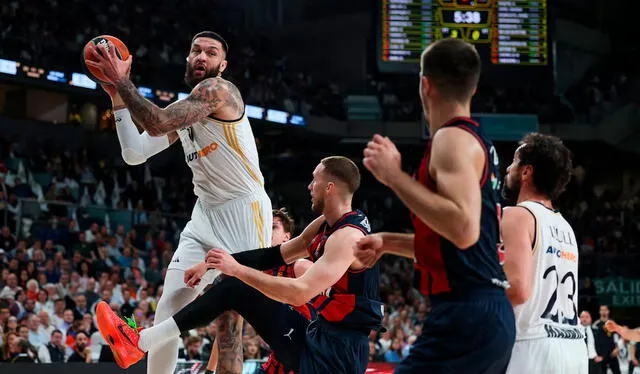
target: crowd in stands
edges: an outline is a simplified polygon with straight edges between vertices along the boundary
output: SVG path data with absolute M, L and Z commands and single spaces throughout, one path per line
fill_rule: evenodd
M 187 167 L 182 174 L 172 169 L 172 179 L 149 167 L 123 168 L 105 158 L 96 158 L 89 152 L 23 148 L 19 142 L 0 141 L 0 217 L 3 221 L 0 236 L 0 327 L 2 331 L 2 360 L 35 360 L 108 361 L 112 359 L 96 331 L 93 310 L 98 299 L 107 300 L 125 316 L 133 316 L 139 326 L 150 326 L 158 299 L 162 292 L 162 279 L 193 201 Z M 625 187 L 602 184 L 601 171 L 611 161 L 602 157 L 600 164 L 584 164 L 591 173 L 585 170 L 578 151 L 575 176 L 562 208 L 572 222 L 581 245 L 581 253 L 634 254 L 640 242 L 640 223 L 639 186 L 632 182 Z M 371 333 L 371 361 L 397 362 L 404 356 L 420 331 L 421 322 L 429 311 L 429 303 L 412 288 L 412 264 L 405 259 L 385 258 L 382 265 L 381 296 L 386 303 L 385 330 Z M 295 216 L 299 231 L 313 218 L 305 191 L 311 171 L 325 150 L 312 150 L 304 140 L 293 141 L 290 148 L 270 147 L 267 139 L 260 139 L 262 168 L 274 207 L 286 206 Z M 365 172 L 361 189 L 354 203 L 368 214 L 373 230 L 407 231 L 410 227 L 407 213 L 399 201 Z M 216 327 L 212 325 L 185 337 L 182 357 L 207 359 Z M 248 325 L 245 330 L 246 358 L 263 358 L 270 351 Z M 625 269 L 588 261 L 581 261 L 582 277 L 609 274 L 624 275 Z M 126 225 L 102 215 L 90 214 L 90 207 L 127 211 L 134 216 Z M 420 157 L 421 147 L 402 148 L 406 168 L 411 171 Z M 339 148 L 335 145 L 332 151 L 357 158 L 362 147 Z M 591 297 L 585 303 L 596 303 L 594 287 L 588 281 L 581 292 Z M 28 204 L 18 205 L 18 199 L 31 198 L 37 209 L 29 213 Z M 502 151 L 505 161 L 510 155 Z M 583 153 L 592 154 L 590 147 Z
M 0 137 L 0 362 L 114 361 L 95 327 L 94 311 L 97 300 L 106 300 L 124 316 L 132 316 L 138 326 L 147 327 L 153 323 L 154 311 L 162 291 L 162 279 L 194 202 L 190 174 L 182 162 L 181 150 L 173 148 L 181 169 L 146 166 L 126 168 L 112 158 L 97 156 L 91 151 L 32 147 Z M 217 24 L 231 45 L 229 77 L 241 87 L 246 103 L 281 109 L 297 113 L 344 118 L 343 94 L 337 85 L 316 81 L 309 73 L 289 69 L 285 52 L 265 39 L 240 36 L 226 26 L 231 23 L 213 10 L 208 18 L 197 12 L 181 14 L 181 22 L 173 22 L 162 14 L 174 14 L 176 1 L 157 3 L 116 0 L 104 1 L 13 0 L 0 3 L 0 56 L 53 68 L 80 70 L 79 57 L 83 44 L 93 36 L 108 33 L 123 38 L 134 53 L 133 81 L 166 88 L 182 87 L 186 48 L 194 33 Z M 617 161 L 606 157 L 607 149 L 597 154 L 588 146 L 577 159 L 575 177 L 560 208 L 574 226 L 581 250 L 581 277 L 632 274 L 633 267 L 613 261 L 619 255 L 636 256 L 640 241 L 640 183 L 607 184 L 602 181 L 623 179 L 609 170 Z M 590 72 L 562 96 L 550 96 L 534 87 L 517 89 L 481 87 L 474 100 L 474 113 L 537 113 L 543 119 L 591 123 L 630 98 L 624 94 L 629 79 L 626 70 L 610 66 Z M 277 147 L 264 138 L 259 145 L 262 171 L 274 207 L 286 207 L 295 217 L 299 231 L 313 218 L 305 192 L 312 169 L 321 157 L 331 152 L 361 158 L 362 146 L 346 148 L 328 144 L 317 151 L 317 139 L 278 139 Z M 421 331 L 421 323 L 429 312 L 429 302 L 412 288 L 412 264 L 405 259 L 385 258 L 382 263 L 381 297 L 385 304 L 384 330 L 371 332 L 370 361 L 397 362 L 403 358 Z M 367 213 L 373 230 L 406 231 L 410 228 L 407 211 L 400 202 L 366 172 L 354 205 Z M 414 75 L 406 80 L 370 76 L 368 93 L 379 96 L 386 120 L 414 120 L 421 117 Z M 207 361 L 217 329 L 213 324 L 185 335 L 179 357 Z M 244 330 L 245 359 L 258 359 L 268 356 L 269 348 L 248 324 Z M 402 146 L 406 170 L 414 171 L 424 149 L 420 146 Z M 580 289 L 587 305 L 596 305 L 594 286 L 587 280 Z M 206 0 L 180 0 L 180 6 L 201 9 Z M 610 255 L 612 261 L 590 260 L 591 253 Z M 507 152 L 501 152 L 503 163 L 512 156 Z
M 207 9 L 207 17 L 202 17 L 200 12 L 183 12 L 179 21 L 167 22 L 174 11 L 175 0 L 159 5 L 148 2 L 130 2 L 123 0 L 85 2 L 78 0 L 63 3 L 56 0 L 14 0 L 0 4 L 0 56 L 50 68 L 80 71 L 79 55 L 83 46 L 91 37 L 103 34 L 116 35 L 126 42 L 134 57 L 132 77 L 135 84 L 184 91 L 183 77 L 188 43 L 196 32 L 216 26 L 232 46 L 226 76 L 238 85 L 247 103 L 305 115 L 328 116 L 345 119 L 345 92 L 337 83 L 320 81 L 309 72 L 300 71 L 289 66 L 286 50 L 262 35 L 248 35 L 238 32 L 237 25 L 242 25 L 242 17 L 233 13 L 217 11 L 213 5 L 205 0 L 188 0 L 179 2 L 186 9 Z M 482 85 L 474 97 L 473 111 L 477 113 L 503 113 L 538 114 L 541 123 L 567 123 L 596 124 L 622 104 L 639 100 L 630 93 L 629 81 L 636 76 L 634 66 L 638 61 L 637 51 L 625 50 L 589 69 L 581 79 L 564 92 L 554 92 L 552 88 L 553 75 L 550 68 L 544 85 L 537 81 L 515 87 L 502 86 L 494 80 Z M 368 78 L 366 93 L 376 95 L 383 109 L 383 119 L 413 121 L 420 118 L 421 109 L 417 97 L 417 81 L 413 75 L 392 75 L 372 74 Z
M 172 21 L 178 1 L 170 1 L 159 4 L 151 2 L 133 2 L 122 0 L 100 0 L 90 2 L 75 0 L 61 2 L 57 0 L 14 0 L 0 4 L 0 58 L 13 59 L 29 64 L 64 71 L 81 71 L 80 58 L 82 48 L 93 37 L 106 34 L 117 36 L 124 41 L 133 55 L 132 80 L 137 84 L 156 88 L 187 91 L 183 81 L 187 55 L 191 39 L 197 32 L 211 29 L 215 24 L 215 30 L 224 36 L 230 46 L 229 67 L 224 75 L 240 88 L 246 103 L 307 115 L 343 117 L 343 95 L 338 86 L 329 82 L 319 82 L 310 73 L 288 68 L 286 51 L 263 36 L 238 34 L 236 28 L 228 27 L 240 21 L 227 13 L 218 11 L 212 2 L 204 0 L 184 0 L 179 2 L 180 8 L 192 10 L 180 13 L 180 21 Z M 204 18 L 202 12 L 208 12 Z
M 483 113 L 537 114 L 540 123 L 571 123 L 597 125 L 607 116 L 626 103 L 640 103 L 638 93 L 638 65 L 640 57 L 636 48 L 625 46 L 606 59 L 589 68 L 578 81 L 573 84 L 564 92 L 556 92 L 553 88 L 552 69 L 540 80 L 511 86 L 501 85 L 495 78 L 482 81 L 472 101 L 472 113 Z M 420 117 L 422 109 L 416 96 L 418 82 L 414 75 L 405 76 L 396 74 L 373 74 L 368 75 L 368 83 L 366 93 L 376 95 L 383 110 L 383 118 L 390 121 L 414 120 Z

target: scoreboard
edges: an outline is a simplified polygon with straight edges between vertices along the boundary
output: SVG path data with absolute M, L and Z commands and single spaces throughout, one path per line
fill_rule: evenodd
M 378 62 L 381 71 L 415 71 L 419 69 L 420 56 L 424 49 L 437 40 L 448 37 L 461 38 L 475 45 L 482 59 L 484 71 L 491 70 L 495 67 L 508 66 L 550 67 L 552 63 L 549 32 L 547 0 L 381 0 L 381 18 L 379 24 Z

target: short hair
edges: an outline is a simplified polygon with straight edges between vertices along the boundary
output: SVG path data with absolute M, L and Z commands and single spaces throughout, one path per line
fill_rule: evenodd
M 193 344 L 202 342 L 202 340 L 200 336 L 188 336 L 186 340 L 185 346 L 188 346 Z
M 521 146 L 517 151 L 519 158 L 519 166 L 529 165 L 533 167 L 534 172 L 533 179 L 533 184 L 538 192 L 547 196 L 552 200 L 557 199 L 565 190 L 571 178 L 572 170 L 572 156 L 570 151 L 559 138 L 553 136 L 536 133 L 530 133 L 523 138 L 520 142 Z
M 347 157 L 339 156 L 330 156 L 321 160 L 321 163 L 324 167 L 326 173 L 343 182 L 347 185 L 349 193 L 352 194 L 360 187 L 360 173 L 356 164 Z
M 62 331 L 58 329 L 54 329 L 51 333 L 51 336 L 55 335 L 54 334 L 58 333 L 62 335 Z
M 430 83 L 434 85 L 443 97 L 448 100 L 464 101 L 469 100 L 475 91 L 478 83 L 481 71 L 481 61 L 478 53 L 474 46 L 460 39 L 450 38 L 446 38 L 435 42 L 428 47 L 423 53 L 421 59 L 421 75 L 427 77 Z
M 279 218 L 281 221 L 285 232 L 288 233 L 293 233 L 293 232 L 295 228 L 295 223 L 294 219 L 290 216 L 286 209 L 287 208 L 282 208 L 278 209 L 274 209 L 272 213 L 274 218 Z
M 210 38 L 219 41 L 222 45 L 225 54 L 228 54 L 229 46 L 225 39 L 222 36 L 215 32 L 211 31 L 204 31 L 197 33 L 193 38 L 191 44 L 193 44 L 197 38 L 202 37 Z

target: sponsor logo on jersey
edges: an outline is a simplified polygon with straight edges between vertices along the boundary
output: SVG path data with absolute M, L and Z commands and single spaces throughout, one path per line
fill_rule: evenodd
M 577 255 L 574 253 L 567 251 L 563 251 L 558 249 L 551 246 L 549 246 L 546 251 L 547 254 L 555 255 L 558 258 L 564 259 L 569 261 L 576 262 L 577 260 Z
M 212 142 L 212 143 L 200 149 L 186 155 L 186 159 L 188 163 L 189 162 L 196 160 L 200 158 L 206 157 L 210 154 L 218 149 L 218 143 L 216 142 Z

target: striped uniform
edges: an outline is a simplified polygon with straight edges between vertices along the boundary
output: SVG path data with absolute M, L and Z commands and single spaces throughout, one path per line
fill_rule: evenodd
M 193 174 L 194 192 L 198 198 L 189 221 L 181 234 L 179 244 L 169 265 L 169 269 L 185 270 L 203 260 L 207 250 L 214 247 L 230 250 L 245 250 L 265 247 L 271 243 L 272 209 L 270 200 L 264 189 L 264 180 L 260 170 L 258 154 L 251 126 L 245 113 L 238 121 L 223 121 L 210 117 L 178 131 L 185 155 L 185 159 Z

